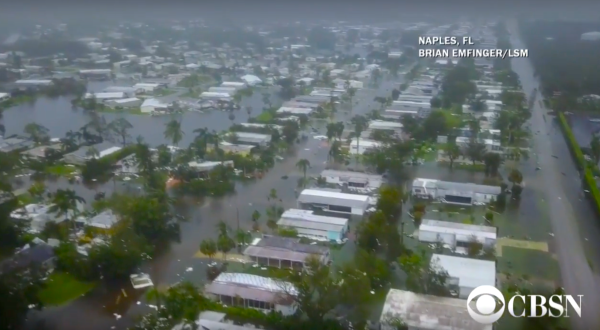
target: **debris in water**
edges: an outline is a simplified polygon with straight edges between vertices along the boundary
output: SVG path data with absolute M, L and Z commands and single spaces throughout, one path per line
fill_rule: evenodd
M 116 313 L 112 314 L 115 316 L 116 320 L 119 320 L 122 316 Z
M 192 272 L 193 270 L 193 268 L 192 267 L 188 267 L 186 270 L 186 272 Z

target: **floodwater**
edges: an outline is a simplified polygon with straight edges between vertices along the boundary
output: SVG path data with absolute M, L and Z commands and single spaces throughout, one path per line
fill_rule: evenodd
M 48 128 L 52 137 L 63 137 L 69 130 L 76 131 L 91 120 L 85 111 L 80 109 L 72 109 L 70 96 L 55 99 L 40 98 L 33 104 L 22 104 L 4 111 L 3 120 L 6 130 L 6 137 L 15 134 L 23 134 L 23 130 L 26 125 L 32 122 L 42 125 Z M 124 117 L 134 126 L 129 132 L 133 139 L 141 135 L 150 146 L 157 146 L 168 142 L 163 137 L 165 123 L 172 119 L 171 115 L 153 117 L 149 115 L 106 113 L 101 113 L 109 122 L 117 118 Z M 193 141 L 195 135 L 192 130 L 205 127 L 211 130 L 221 131 L 230 128 L 232 121 L 228 119 L 230 112 L 213 110 L 205 113 L 190 112 L 177 115 L 181 120 L 184 136 L 179 145 L 186 146 Z M 245 97 L 241 103 L 241 109 L 233 112 L 235 116 L 233 123 L 239 123 L 246 122 L 249 116 L 245 109 L 246 106 L 251 106 L 253 110 L 250 116 L 255 116 L 261 112 L 263 107 L 262 96 L 262 90 L 258 90 L 250 97 Z M 87 89 L 91 92 L 98 92 L 111 85 L 111 82 L 90 82 Z M 276 93 L 271 93 L 271 102 L 275 105 L 281 102 Z
M 312 165 L 306 175 L 316 176 L 324 169 L 329 147 L 325 142 L 314 139 L 309 135 L 324 135 L 327 121 L 318 121 L 311 124 L 319 133 L 306 133 L 310 136 L 298 144 L 260 180 L 238 184 L 235 194 L 223 198 L 202 200 L 179 206 L 178 211 L 190 220 L 181 224 L 181 242 L 174 243 L 155 259 L 142 266 L 142 271 L 148 272 L 156 286 L 169 286 L 184 279 L 200 285 L 205 275 L 206 261 L 194 257 L 202 240 L 214 237 L 216 223 L 221 219 L 234 228 L 251 229 L 251 213 L 256 209 L 264 215 L 259 221 L 262 227 L 266 227 L 265 210 L 270 204 L 267 198 L 271 189 L 276 189 L 283 208 L 295 207 L 297 181 L 303 175 L 294 167 L 298 159 L 308 159 Z M 129 283 L 113 284 L 95 289 L 92 293 L 67 305 L 31 313 L 28 324 L 29 329 L 43 329 L 78 330 L 84 327 L 89 330 L 124 329 L 133 324 L 137 315 L 150 309 L 144 302 L 143 291 L 134 292 Z M 49 128 L 51 136 L 61 136 L 70 130 L 76 130 L 88 121 L 84 112 L 72 109 L 68 99 L 40 100 L 34 106 L 24 105 L 5 111 L 4 120 L 8 134 L 20 133 L 27 123 L 34 121 Z M 219 130 L 227 129 L 231 124 L 227 112 L 216 112 L 202 114 L 192 113 L 184 114 L 182 124 L 185 135 L 182 147 L 193 140 L 193 130 L 202 127 Z M 151 146 L 167 143 L 163 136 L 164 124 L 169 118 L 129 115 L 123 115 L 134 125 L 131 136 L 141 135 Z M 348 121 L 353 115 L 366 113 L 379 107 L 372 99 L 376 96 L 390 96 L 395 83 L 401 80 L 382 82 L 377 89 L 365 89 L 357 92 L 353 113 L 338 111 L 336 120 Z M 80 185 L 71 185 L 62 179 L 48 185 L 50 190 L 69 186 L 90 202 L 96 192 L 101 191 L 109 193 L 115 189 L 112 182 L 93 188 L 86 188 Z M 254 108 L 253 116 L 262 110 L 262 92 L 256 92 L 253 97 L 243 101 L 241 110 L 236 112 L 236 123 L 245 122 L 248 116 L 243 106 L 249 105 Z M 105 114 L 107 121 L 121 115 Z M 276 96 L 271 96 L 272 103 L 277 105 Z M 114 313 L 124 316 L 117 320 Z

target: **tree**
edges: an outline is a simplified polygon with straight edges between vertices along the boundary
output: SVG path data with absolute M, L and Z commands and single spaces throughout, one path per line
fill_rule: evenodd
M 88 159 L 94 159 L 98 158 L 100 153 L 99 152 L 94 146 L 89 146 L 91 147 L 88 147 L 85 154 Z
M 303 179 L 306 180 L 306 173 L 308 169 L 311 165 L 309 161 L 306 159 L 301 159 L 296 163 L 296 167 L 303 172 Z
M 486 153 L 486 146 L 483 144 L 476 141 L 471 141 L 467 147 L 465 152 L 467 156 L 472 162 L 474 164 L 477 162 L 482 161 L 484 156 Z
M 352 87 L 348 87 L 350 88 L 347 88 L 347 92 L 349 100 L 350 109 L 351 113 L 353 111 L 353 107 L 354 97 L 356 93 L 356 89 Z
M 89 257 L 90 261 L 97 269 L 99 276 L 107 280 L 122 279 L 127 279 L 133 271 L 134 272 L 151 250 L 151 248 L 143 238 L 139 236 L 132 230 L 124 227 L 123 229 L 115 232 L 107 244 L 99 244 L 92 247 L 89 252 Z
M 298 305 L 298 309 L 313 321 L 322 321 L 327 313 L 337 306 L 340 301 L 338 294 L 339 293 L 337 284 L 331 275 L 331 270 L 329 266 L 323 264 L 317 259 L 313 257 L 309 257 L 305 262 L 305 267 L 300 271 L 294 270 L 289 272 L 285 278 L 289 282 L 294 286 L 296 295 L 290 295 Z M 290 289 L 284 282 L 279 285 L 290 294 Z
M 596 134 L 595 133 L 592 137 L 590 144 L 590 150 L 594 163 L 597 164 L 600 160 L 600 140 Z
M 509 174 L 508 177 L 509 183 L 510 181 L 513 185 L 513 190 L 516 185 L 520 185 L 523 180 L 523 176 L 521 172 L 520 171 L 516 169 L 512 169 Z
M 45 193 L 46 191 L 46 187 L 44 183 L 42 182 L 34 182 L 27 191 L 31 194 L 30 195 L 37 199 L 41 199 Z
M 76 192 L 70 189 L 62 190 L 64 189 L 58 189 L 53 195 L 52 199 L 52 203 L 49 209 L 50 212 L 55 214 L 59 217 L 65 216 L 71 220 L 74 221 L 79 213 L 80 205 L 85 203 L 85 199 L 77 195 Z
M 24 128 L 24 133 L 25 133 L 36 143 L 44 143 L 48 141 L 49 139 L 49 134 L 48 136 L 49 130 L 45 127 L 36 123 L 28 123 Z
M 44 287 L 43 276 L 39 270 L 34 268 L 28 271 L 20 272 L 8 272 L 0 273 L 0 318 L 5 329 L 20 329 L 26 317 L 32 306 L 39 311 L 43 306 L 42 302 L 39 297 L 39 293 Z
M 170 199 L 164 190 L 154 189 L 142 196 L 128 195 L 113 195 L 115 209 L 121 217 L 122 222 L 124 219 L 129 224 L 135 233 L 154 245 L 178 238 L 179 232 L 179 224 L 176 217 L 172 214 L 170 207 L 171 202 Z
M 260 218 L 261 217 L 261 213 L 257 210 L 253 210 L 255 211 L 252 214 L 252 220 L 253 222 L 257 222 Z
M 450 292 L 446 286 L 446 281 L 448 277 L 448 273 L 437 265 L 435 261 L 429 262 L 423 250 L 421 253 L 413 253 L 404 255 L 399 258 L 399 263 L 401 268 L 407 275 L 407 280 L 406 284 L 408 289 L 418 293 L 442 296 L 450 296 Z
M 377 201 L 376 208 L 379 211 L 383 212 L 387 219 L 390 225 L 396 225 L 402 213 L 402 192 L 400 189 L 390 186 L 385 186 L 380 189 L 380 195 Z
M 499 168 L 503 161 L 501 154 L 489 152 L 484 155 L 483 159 L 486 169 L 485 168 L 486 175 L 491 175 L 496 176 L 498 173 Z
M 253 110 L 253 107 L 251 106 L 246 106 L 245 109 L 248 115 L 249 116 L 250 116 Z
M 461 150 L 459 146 L 454 143 L 447 143 L 441 148 L 443 148 L 444 156 L 449 159 L 451 169 L 453 168 L 453 164 L 455 160 L 461 156 Z
M 166 139 L 170 139 L 175 146 L 179 145 L 178 144 L 183 138 L 184 133 L 181 128 L 181 122 L 175 119 L 172 120 L 166 123 L 165 127 L 164 136 Z
M 478 241 L 477 237 L 473 236 L 471 237 L 470 237 L 468 242 L 467 245 L 467 252 L 468 256 L 473 257 L 479 256 L 482 253 L 483 249 L 483 245 L 482 243 Z
M 368 123 L 366 118 L 362 116 L 354 116 L 351 120 L 352 123 L 354 127 L 354 134 L 356 138 L 357 145 L 356 164 L 358 167 L 358 163 L 360 151 L 360 137 L 363 131 L 368 127 Z
M 235 246 L 235 242 L 228 236 L 219 236 L 217 240 L 217 249 L 222 253 L 224 262 L 225 261 L 227 261 L 227 253 L 232 250 Z
M 200 251 L 203 255 L 208 256 L 211 261 L 218 249 L 217 248 L 217 244 L 215 241 L 211 239 L 206 239 L 208 240 L 203 240 L 200 245 Z
M 267 105 L 268 110 L 269 109 L 273 106 L 272 105 L 270 98 L 270 94 L 265 92 L 266 93 L 262 93 L 262 100 L 263 104 Z
M 238 247 L 240 247 L 246 245 L 250 243 L 252 239 L 252 235 L 247 231 L 241 229 L 237 229 L 235 233 L 235 239 L 237 243 Z
M 108 126 L 109 130 L 113 132 L 121 138 L 121 142 L 123 146 L 127 144 L 127 140 L 130 136 L 128 132 L 133 126 L 127 119 L 123 118 L 118 118 L 109 123 Z

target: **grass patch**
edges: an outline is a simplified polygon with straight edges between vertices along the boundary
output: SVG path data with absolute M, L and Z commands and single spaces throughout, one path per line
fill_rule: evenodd
M 96 285 L 96 283 L 83 282 L 78 280 L 70 274 L 59 272 L 54 272 L 46 279 L 46 287 L 39 293 L 39 297 L 45 306 L 56 306 L 63 305 L 78 298 L 84 294 L 92 290 Z
M 537 250 L 517 248 L 518 247 L 502 246 L 502 257 L 498 257 L 498 271 L 516 276 L 533 277 L 541 279 L 554 281 L 558 279 L 559 273 L 559 266 L 557 260 L 549 253 Z
M 273 118 L 274 118 L 272 113 L 268 111 L 264 111 L 256 117 L 256 121 L 260 123 L 268 123 L 272 122 Z
M 77 171 L 78 173 L 77 168 L 60 164 L 58 165 L 51 166 L 46 169 L 46 171 L 48 174 L 57 176 L 70 178 L 76 175 Z

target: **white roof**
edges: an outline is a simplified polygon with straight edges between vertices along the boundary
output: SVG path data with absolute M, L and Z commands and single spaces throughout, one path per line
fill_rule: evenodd
M 384 129 L 391 130 L 402 129 L 403 127 L 402 123 L 389 121 L 378 120 L 374 120 L 369 123 L 369 129 L 373 130 L 374 129 L 379 129 L 386 130 Z
M 313 112 L 314 110 L 311 108 L 290 107 L 289 107 L 280 107 L 277 111 L 277 113 L 286 113 L 299 114 L 303 114 L 307 115 Z
M 298 197 L 298 203 L 318 205 L 331 205 L 347 207 L 353 209 L 363 209 L 363 211 L 367 209 L 369 204 L 369 196 L 343 193 L 336 191 L 332 191 L 313 189 L 304 189 Z
M 125 103 L 139 101 L 141 100 L 137 98 L 124 98 L 126 99 L 121 99 L 113 100 L 112 102 L 120 104 L 123 103 Z
M 17 84 L 48 84 L 52 83 L 52 80 L 44 80 L 26 79 L 21 79 L 23 80 L 18 80 L 14 82 Z
M 221 87 L 242 87 L 246 86 L 246 83 L 244 82 L 222 82 L 221 85 Z
M 149 98 L 151 99 L 146 99 L 141 106 L 142 107 L 152 107 L 163 108 L 167 108 L 168 106 L 167 104 L 163 103 L 159 100 L 154 98 Z
M 100 93 L 94 93 L 96 94 L 90 93 L 86 93 L 85 98 L 91 98 L 93 97 L 97 99 L 118 99 L 123 98 L 125 97 L 125 93 L 121 92 L 104 92 Z
M 160 85 L 161 84 L 153 83 L 138 83 L 133 86 L 134 88 L 139 87 L 159 87 Z
M 360 138 L 358 142 L 358 146 L 361 148 L 376 148 L 380 146 L 382 144 L 379 142 L 374 140 L 364 139 Z M 351 142 L 351 146 L 357 146 L 357 140 L 355 137 Z
M 494 261 L 452 256 L 437 254 L 433 254 L 431 258 L 431 265 L 435 267 L 440 267 L 448 272 L 449 277 L 457 279 L 459 287 L 474 288 L 484 285 L 496 286 L 496 264 Z
M 488 226 L 468 224 L 436 220 L 424 219 L 419 227 L 419 232 L 429 231 L 427 232 L 444 233 L 453 234 L 459 236 L 469 237 L 474 236 L 478 238 L 482 238 L 497 239 L 497 228 Z
M 113 212 L 109 210 L 110 211 L 104 211 L 89 219 L 88 218 L 86 222 L 89 226 L 98 228 L 107 229 L 111 228 L 114 224 L 116 224 L 119 220 Z
M 243 80 L 249 82 L 262 82 L 262 80 L 258 77 L 254 75 L 245 75 L 240 78 Z
M 84 73 L 82 74 L 89 73 L 111 73 L 111 69 L 89 69 L 85 70 L 80 70 L 79 73 Z M 127 60 L 126 62 L 128 62 Z
M 314 214 L 313 210 L 293 209 L 288 209 L 281 215 L 281 219 L 294 219 L 311 222 L 320 223 L 330 224 L 338 226 L 346 226 L 348 222 L 348 219 L 344 218 L 328 216 L 318 215 Z
M 410 329 L 433 330 L 492 330 L 494 325 L 483 325 L 473 320 L 469 315 L 466 308 L 466 300 L 419 294 L 413 292 L 394 289 L 390 289 L 386 298 L 380 319 L 383 324 L 389 323 L 389 319 L 400 318 Z
M 101 158 L 108 155 L 112 154 L 122 149 L 121 147 L 114 146 L 109 148 L 108 148 L 99 152 L 99 158 Z
M 291 288 L 288 292 L 284 289 L 285 282 L 276 281 L 270 278 L 261 276 L 243 273 L 222 273 L 213 280 L 213 283 L 230 284 L 256 288 L 273 292 L 289 293 L 295 293 L 295 289 Z M 292 285 L 288 283 L 288 285 Z
M 220 97 L 227 98 L 231 97 L 231 95 L 227 93 L 211 92 L 204 92 L 200 94 L 200 97 Z

